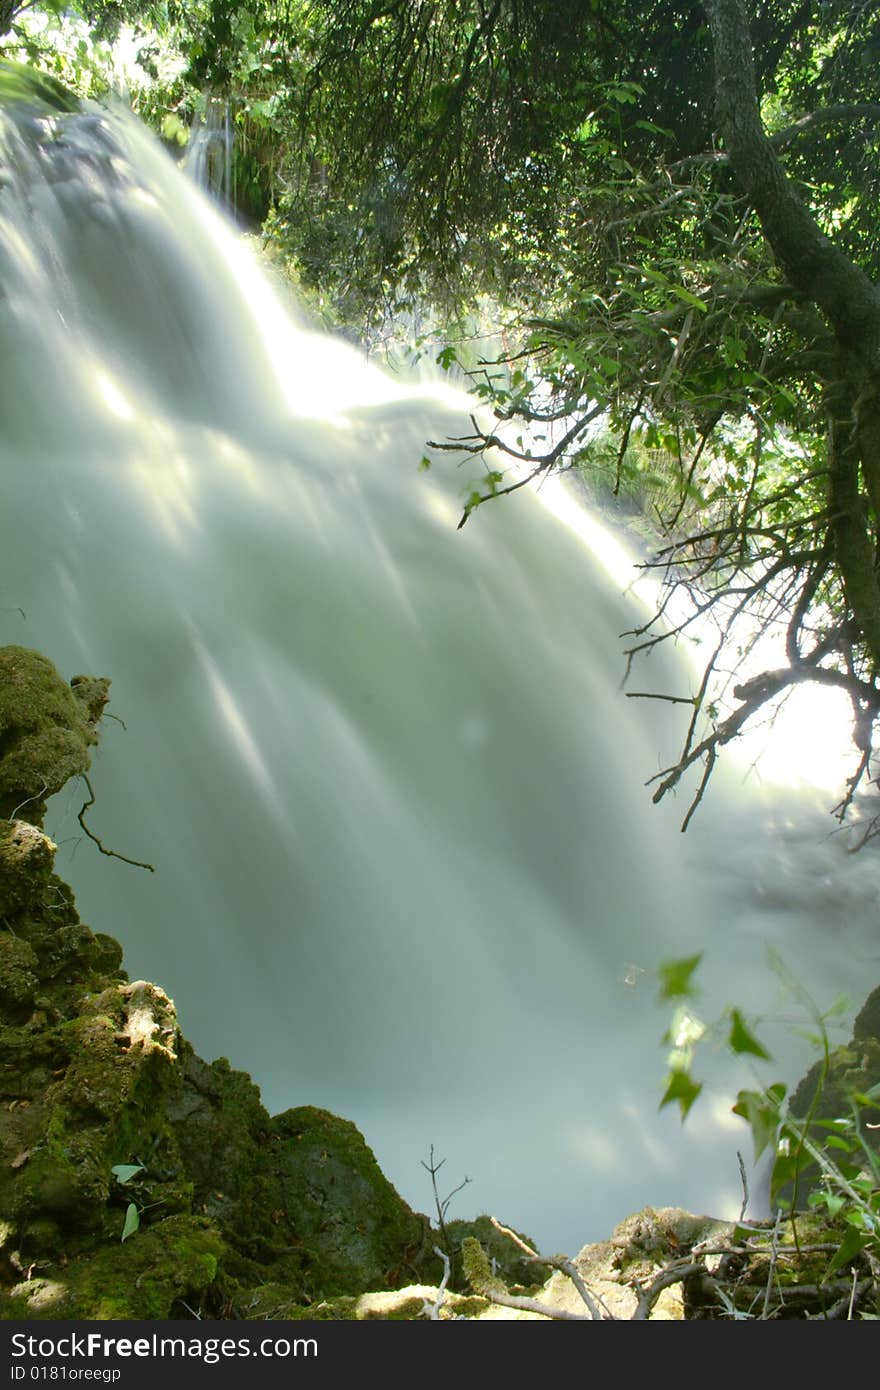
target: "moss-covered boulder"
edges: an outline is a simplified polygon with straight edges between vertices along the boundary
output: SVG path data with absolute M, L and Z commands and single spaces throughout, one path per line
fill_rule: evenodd
M 832 1050 L 826 1066 L 824 1059 L 814 1064 L 795 1089 L 790 1101 L 791 1114 L 801 1119 L 810 1118 L 814 1125 L 813 1135 L 821 1144 L 828 1133 L 817 1122 L 849 1118 L 856 1112 L 862 1117 L 861 1132 L 863 1141 L 880 1151 L 880 1094 L 871 1105 L 864 1102 L 869 1093 L 880 1087 L 880 989 L 876 989 L 868 997 L 855 1019 L 852 1037 L 848 1043 Z
M 163 1320 L 171 1316 L 186 1317 L 188 1309 L 195 1310 L 216 1284 L 218 1271 L 226 1246 L 213 1225 L 181 1214 L 163 1219 L 124 1242 L 110 1240 L 91 1254 L 57 1261 L 34 1261 L 7 1291 L 5 1317 L 29 1319 L 132 1319 Z
M 19 646 L 0 647 L 0 817 L 8 818 L 14 815 L 39 826 L 45 813 L 46 798 L 60 790 L 71 777 L 86 772 L 90 764 L 90 748 L 96 741 L 95 726 L 108 699 L 109 680 L 98 678 L 76 677 L 68 686 L 50 661 L 37 652 Z
M 325 1284 L 332 1283 L 339 1292 L 394 1288 L 413 1281 L 423 1269 L 433 1243 L 427 1218 L 414 1214 L 384 1176 L 363 1137 L 352 1123 L 313 1106 L 304 1106 L 279 1114 L 272 1123 L 273 1169 L 286 1221 L 317 1259 Z

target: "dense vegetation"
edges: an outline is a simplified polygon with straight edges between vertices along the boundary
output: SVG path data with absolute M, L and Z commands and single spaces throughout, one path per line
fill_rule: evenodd
M 654 562 L 687 606 L 666 609 L 676 632 L 700 618 L 717 632 L 677 761 L 658 776 L 658 798 L 697 766 L 699 800 L 720 746 L 797 684 L 808 681 L 842 688 L 852 704 L 855 767 L 839 816 L 872 777 L 873 732 L 880 705 L 880 312 L 877 225 L 880 14 L 855 0 L 761 0 L 616 0 L 291 0 L 285 4 L 223 1 L 17 5 L 0 6 L 7 53 L 25 55 L 93 94 L 111 81 L 111 43 L 128 27 L 150 82 L 132 90 L 134 103 L 174 144 L 214 96 L 229 101 L 237 137 L 233 182 L 240 212 L 265 228 L 329 319 L 370 339 L 442 322 L 445 336 L 434 350 L 443 366 L 464 365 L 477 394 L 502 422 L 523 421 L 529 431 L 476 424 L 465 447 L 486 458 L 486 487 L 466 500 L 465 517 L 483 500 L 518 489 L 527 475 L 575 464 L 613 489 L 648 488 L 661 543 Z M 736 684 L 736 653 L 770 622 L 785 627 L 784 653 L 772 668 Z M 633 651 L 666 639 L 660 622 L 634 636 Z

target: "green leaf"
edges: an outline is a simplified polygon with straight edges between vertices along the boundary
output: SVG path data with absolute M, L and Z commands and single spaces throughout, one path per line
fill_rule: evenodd
M 734 1113 L 746 1119 L 752 1131 L 755 1156 L 756 1161 L 771 1142 L 775 1142 L 778 1129 L 781 1122 L 781 1105 L 786 1093 L 786 1087 L 781 1083 L 777 1083 L 764 1092 L 741 1090 L 738 1094 L 736 1103 L 732 1108 Z
M 854 1144 L 838 1135 L 830 1135 L 825 1142 L 826 1149 L 836 1149 L 844 1152 L 850 1154 L 854 1152 L 856 1147 Z
M 132 1165 L 122 1164 L 111 1167 L 111 1172 L 117 1179 L 119 1183 L 124 1185 L 134 1178 L 137 1174 L 145 1171 L 143 1165 L 136 1164 Z
M 666 1089 L 660 1102 L 659 1108 L 664 1108 L 667 1104 L 678 1102 L 683 1120 L 688 1112 L 703 1089 L 702 1083 L 695 1082 L 689 1072 L 684 1070 L 674 1070 L 669 1074 Z
M 418 467 L 420 471 L 429 471 L 432 465 L 431 461 L 427 456 L 423 455 L 420 460 Z
M 849 1014 L 853 1007 L 851 999 L 845 993 L 837 996 L 833 1002 L 824 1012 L 822 1016 L 824 1020 L 843 1017 Z
M 850 1207 L 843 1212 L 844 1221 L 851 1227 L 860 1232 L 871 1231 L 871 1225 L 870 1218 L 858 1207 Z
M 646 131 L 650 133 L 658 134 L 671 138 L 672 132 L 649 121 L 645 120 L 636 120 L 635 127 Z
M 138 1230 L 140 1223 L 140 1214 L 138 1208 L 135 1203 L 130 1203 L 127 1208 L 121 1240 L 123 1242 L 130 1236 Z
M 659 998 L 662 1000 L 696 996 L 696 991 L 691 982 L 691 977 L 702 959 L 702 953 L 664 963 L 659 966 L 660 986 Z
M 870 1242 L 871 1238 L 868 1234 L 859 1231 L 853 1227 L 849 1227 L 844 1234 L 840 1247 L 830 1260 L 825 1273 L 826 1279 L 839 1269 L 856 1258 L 859 1254 Z
M 728 1045 L 735 1054 L 750 1054 L 770 1061 L 770 1055 L 746 1024 L 741 1013 L 734 1007 L 731 1011 L 731 1027 L 728 1039 Z
M 839 1214 L 845 1203 L 844 1197 L 826 1192 L 811 1192 L 807 1199 L 809 1207 L 822 1208 L 827 1211 L 830 1217 L 834 1218 Z
M 775 1157 L 771 1173 L 770 1190 L 772 1199 L 776 1200 L 781 1190 L 790 1185 L 796 1184 L 807 1164 L 802 1150 L 796 1147 L 790 1150 L 780 1147 Z M 791 1205 L 790 1199 L 785 1205 Z
M 685 288 L 674 283 L 670 283 L 668 287 L 671 293 L 677 298 L 683 302 L 697 309 L 702 313 L 706 313 L 708 309 L 707 303 Z

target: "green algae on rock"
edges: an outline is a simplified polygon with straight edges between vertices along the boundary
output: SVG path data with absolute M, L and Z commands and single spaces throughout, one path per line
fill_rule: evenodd
M 18 646 L 0 647 L 0 817 L 20 816 L 24 821 L 40 825 L 45 814 L 45 799 L 60 790 L 71 777 L 86 772 L 90 764 L 90 750 L 97 740 L 95 728 L 109 697 L 109 679 L 77 677 L 67 686 L 50 661 L 37 652 Z

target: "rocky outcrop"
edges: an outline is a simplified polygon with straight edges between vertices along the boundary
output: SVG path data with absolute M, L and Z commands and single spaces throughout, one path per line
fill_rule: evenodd
M 791 1098 L 790 1109 L 795 1116 L 815 1122 L 827 1121 L 851 1114 L 852 1098 L 875 1092 L 875 1103 L 880 1105 L 880 987 L 870 994 L 855 1019 L 852 1036 L 849 1042 L 830 1051 L 827 1060 L 823 1058 L 816 1062 L 797 1086 Z M 869 1123 L 861 1130 L 866 1143 L 876 1150 L 880 1150 L 880 1125 Z M 817 1137 L 822 1138 L 822 1129 L 816 1128 Z
M 0 647 L 0 818 L 16 817 L 39 826 L 46 812 L 46 799 L 61 789 L 72 776 L 88 771 L 91 748 L 97 741 L 95 728 L 109 697 L 109 680 L 78 676 L 68 686 L 61 680 L 51 662 L 39 654 L 18 646 Z

